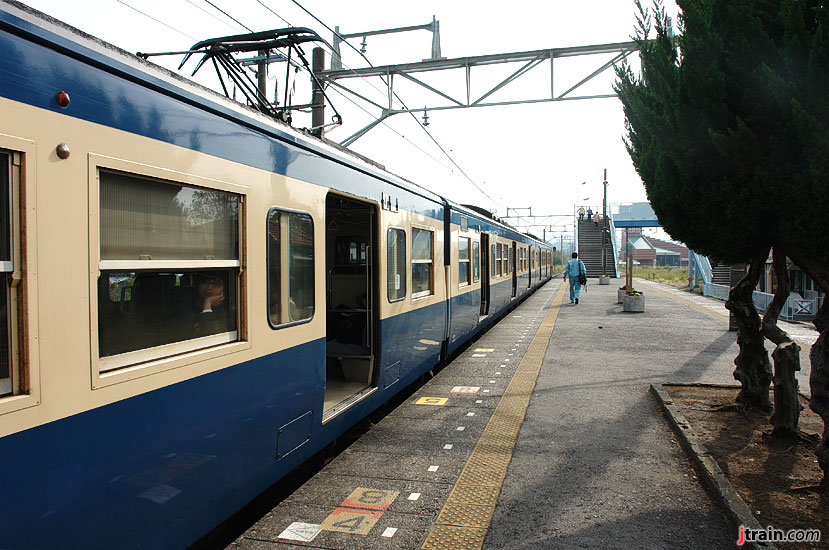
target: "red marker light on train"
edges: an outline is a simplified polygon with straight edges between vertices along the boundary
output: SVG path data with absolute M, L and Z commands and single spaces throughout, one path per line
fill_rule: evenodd
M 63 91 L 59 91 L 55 97 L 57 102 L 60 107 L 66 107 L 69 105 L 70 101 L 69 95 Z

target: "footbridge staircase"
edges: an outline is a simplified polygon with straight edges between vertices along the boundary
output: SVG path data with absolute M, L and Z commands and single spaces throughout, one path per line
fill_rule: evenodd
M 604 274 L 610 277 L 618 277 L 617 267 L 618 263 L 617 254 L 618 246 L 616 245 L 615 232 L 611 221 L 608 238 L 608 242 L 604 248 L 602 243 L 603 239 L 603 225 L 589 220 L 579 220 L 577 228 L 578 236 L 578 248 L 579 258 L 584 262 L 588 278 L 599 278 L 603 273 L 603 254 L 606 254 Z

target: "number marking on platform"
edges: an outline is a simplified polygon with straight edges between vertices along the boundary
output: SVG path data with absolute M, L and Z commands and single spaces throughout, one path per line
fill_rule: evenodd
M 353 508 L 359 508 L 373 510 L 383 510 L 387 509 L 400 493 L 397 491 L 387 491 L 358 487 L 341 503 L 340 507 Z
M 330 531 L 366 535 L 382 516 L 384 512 L 344 508 L 336 508 L 320 525 L 320 529 Z
M 448 402 L 448 398 L 430 397 L 421 397 L 414 403 L 421 405 L 427 405 L 440 406 L 444 405 Z

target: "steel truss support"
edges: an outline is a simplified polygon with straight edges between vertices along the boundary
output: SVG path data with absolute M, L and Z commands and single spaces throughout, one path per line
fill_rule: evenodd
M 374 121 L 342 141 L 340 145 L 349 146 L 385 119 L 396 114 L 446 110 L 464 108 L 526 104 L 616 97 L 615 93 L 602 94 L 574 95 L 577 90 L 638 50 L 634 41 L 626 42 L 489 55 L 448 59 L 442 58 L 425 60 L 420 62 L 351 69 L 334 68 L 316 73 L 319 79 L 329 85 L 333 85 L 367 101 L 382 111 Z M 554 86 L 554 59 L 603 54 L 615 54 L 614 56 L 564 92 L 557 95 Z M 485 101 L 493 94 L 513 84 L 523 76 L 548 60 L 550 69 L 550 88 L 548 96 L 504 101 Z M 394 75 L 398 75 L 444 99 L 447 103 L 420 108 L 404 109 L 394 108 L 392 100 L 394 96 Z M 476 99 L 471 99 L 472 69 L 505 63 L 524 63 L 520 68 Z M 418 73 L 464 69 L 466 77 L 466 97 L 460 100 L 412 75 Z M 351 91 L 335 81 L 351 78 L 364 78 L 381 77 L 387 89 L 388 105 L 383 107 Z M 526 92 L 517 92 L 526 97 Z M 365 33 L 357 33 L 360 37 Z

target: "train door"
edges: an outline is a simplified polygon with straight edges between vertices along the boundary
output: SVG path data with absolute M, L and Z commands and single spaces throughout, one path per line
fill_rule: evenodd
M 323 422 L 329 420 L 372 391 L 376 381 L 374 367 L 377 363 L 376 335 L 377 317 L 375 290 L 377 286 L 376 253 L 377 217 L 374 205 L 330 193 L 326 200 L 325 231 L 326 235 L 326 380 Z
M 512 292 L 511 296 L 514 298 L 516 297 L 517 289 L 517 266 L 516 255 L 517 245 L 513 241 L 510 250 L 510 258 L 509 263 L 512 276 Z
M 528 284 L 528 288 L 532 288 L 532 278 L 533 264 L 534 252 L 532 246 L 528 246 L 527 253 L 527 258 Z
M 480 298 L 481 307 L 480 308 L 480 316 L 485 316 L 489 314 L 490 292 L 490 256 L 489 252 L 490 248 L 489 239 L 489 235 L 481 231 L 481 244 L 480 248 L 481 260 L 481 275 Z

